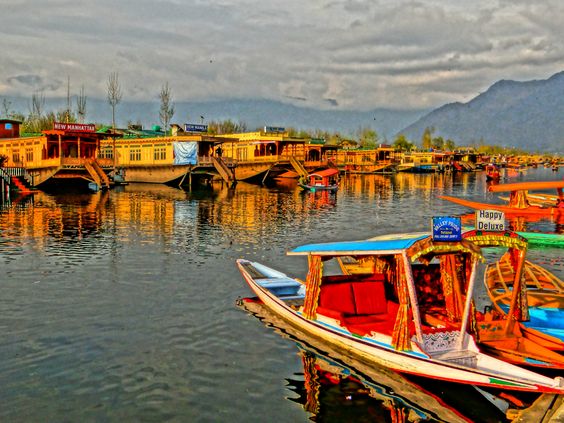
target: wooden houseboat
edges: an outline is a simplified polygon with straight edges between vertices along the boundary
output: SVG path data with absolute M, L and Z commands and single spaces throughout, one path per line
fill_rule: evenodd
M 291 170 L 295 170 L 300 176 L 305 172 L 301 168 L 306 158 L 306 145 L 308 140 L 304 138 L 291 137 L 287 131 L 283 128 L 265 127 L 262 131 L 217 135 L 218 138 L 227 138 L 231 140 L 222 144 L 222 156 L 237 162 L 237 180 L 259 180 L 263 181 L 268 178 L 275 178 Z
M 342 172 L 353 174 L 393 173 L 396 169 L 397 160 L 395 151 L 393 147 L 386 145 L 381 145 L 374 149 L 342 149 L 337 151 L 331 160 Z
M 235 140 L 217 137 L 205 134 L 188 133 L 183 135 L 153 137 L 130 137 L 116 138 L 114 143 L 114 138 L 106 136 L 101 142 L 99 158 L 114 163 L 117 170 L 123 177 L 125 182 L 160 183 L 175 185 L 188 185 L 197 180 L 220 178 L 230 183 L 234 183 L 238 179 L 235 172 L 236 163 L 231 159 L 222 155 L 225 144 Z
M 96 133 L 94 124 L 59 123 L 55 122 L 52 130 L 42 131 L 41 135 L 20 138 L 19 127 L 12 132 L 13 137 L 0 139 L 0 154 L 8 157 L 6 168 L 24 168 L 29 178 L 29 183 L 33 186 L 45 187 L 62 184 L 67 185 L 71 183 L 83 185 L 94 184 L 100 188 L 107 188 L 111 184 L 107 174 L 111 169 L 112 163 L 106 160 L 97 158 L 100 141 L 105 135 Z M 6 120 L 0 124 L 6 126 Z
M 401 156 L 400 161 L 396 169 L 401 172 L 422 173 L 430 173 L 446 171 L 450 169 L 450 155 L 442 152 L 428 151 L 430 152 L 413 152 L 405 153 Z

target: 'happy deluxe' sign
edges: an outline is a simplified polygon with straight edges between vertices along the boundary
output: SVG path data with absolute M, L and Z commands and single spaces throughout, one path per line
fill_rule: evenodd
M 447 216 L 440 216 L 438 217 L 433 217 L 432 224 L 432 235 L 434 241 L 460 241 L 462 238 L 461 224 L 461 220 L 459 217 Z
M 477 210 L 475 217 L 475 226 L 476 230 L 491 231 L 505 231 L 505 217 L 504 213 L 499 211 L 493 210 Z

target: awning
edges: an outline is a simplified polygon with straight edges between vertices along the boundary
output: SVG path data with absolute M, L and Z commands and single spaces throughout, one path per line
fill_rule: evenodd
M 327 169 L 315 172 L 308 175 L 309 176 L 327 177 L 335 175 L 339 173 L 338 169 L 330 168 L 328 169 Z

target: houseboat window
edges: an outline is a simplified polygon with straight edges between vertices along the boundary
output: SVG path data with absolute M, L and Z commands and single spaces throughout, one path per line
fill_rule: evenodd
M 140 161 L 141 159 L 141 149 L 139 148 L 131 148 L 130 151 L 130 161 Z
M 19 150 L 14 150 L 12 156 L 12 161 L 15 163 L 20 163 L 20 159 Z
M 8 130 L 12 129 L 13 127 L 11 123 L 6 123 L 5 125 L 5 129 Z
M 26 148 L 26 161 L 29 162 L 33 162 L 34 158 L 33 149 L 31 148 Z
M 155 147 L 154 152 L 154 160 L 166 160 L 166 147 Z
M 112 159 L 113 157 L 113 151 L 112 147 L 109 147 L 105 146 L 107 147 L 102 147 L 99 154 L 100 158 L 105 158 Z

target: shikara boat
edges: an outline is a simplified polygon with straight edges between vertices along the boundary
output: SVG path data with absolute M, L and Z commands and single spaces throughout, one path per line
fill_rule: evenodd
M 455 197 L 445 196 L 438 197 L 470 208 L 480 210 L 490 209 L 504 212 L 508 215 L 512 215 L 558 217 L 564 217 L 564 206 L 557 207 L 556 201 L 552 206 L 544 205 L 537 205 L 528 200 L 528 190 L 541 190 L 556 189 L 559 200 L 564 200 L 564 180 L 560 181 L 552 181 L 530 182 L 508 184 L 492 185 L 487 189 L 491 192 L 510 192 L 509 204 L 501 205 L 477 202 Z
M 383 420 L 387 415 L 385 410 L 389 410 L 391 422 L 398 415 L 410 416 L 404 422 L 436 421 L 441 422 L 473 422 L 485 415 L 492 416 L 501 421 L 506 417 L 504 414 L 510 406 L 513 410 L 528 408 L 532 401 L 526 401 L 522 395 L 517 399 L 503 391 L 493 390 L 487 392 L 472 386 L 432 381 L 423 388 L 421 378 L 416 381 L 390 369 L 338 348 L 333 348 L 320 338 L 305 335 L 299 328 L 288 323 L 270 310 L 257 297 L 240 299 L 238 304 L 245 311 L 257 318 L 266 326 L 272 329 L 281 336 L 296 343 L 303 366 L 303 388 L 291 389 L 296 392 L 304 390 L 306 394 L 293 401 L 302 403 L 305 410 L 315 415 L 318 421 L 330 420 L 327 414 L 329 405 L 334 405 L 335 397 L 323 395 L 324 388 L 334 393 L 341 383 L 352 398 L 347 401 L 347 405 L 354 406 L 360 404 L 370 407 L 381 407 Z M 483 397 L 496 398 L 498 402 L 504 396 L 503 404 L 496 403 L 492 407 Z M 324 404 L 324 398 L 330 398 L 331 404 Z M 377 404 L 369 403 L 370 399 L 377 400 Z M 445 398 L 445 391 L 450 393 L 449 398 Z M 287 386 L 293 385 L 289 379 Z
M 304 190 L 315 191 L 321 190 L 336 191 L 338 190 L 338 181 L 337 181 L 339 172 L 337 169 L 331 168 L 326 169 L 315 172 L 308 174 L 306 178 L 299 181 L 298 183 Z
M 307 245 L 291 250 L 288 255 L 308 256 L 309 269 L 305 282 L 256 262 L 240 259 L 237 264 L 246 282 L 266 307 L 307 335 L 317 337 L 334 347 L 353 352 L 370 361 L 404 373 L 453 382 L 522 391 L 564 393 L 564 380 L 545 376 L 495 358 L 480 351 L 473 336 L 466 329 L 470 322 L 472 294 L 474 290 L 478 261 L 482 259 L 479 247 L 469 241 L 435 242 L 431 237 L 424 236 L 404 239 L 377 241 L 370 240 Z M 347 257 L 373 263 L 371 275 L 331 274 L 329 261 L 333 260 L 334 268 L 338 270 L 336 259 Z M 466 293 L 458 291 L 459 286 L 468 286 Z M 455 315 L 449 314 L 449 310 L 455 310 Z
M 485 275 L 485 282 L 489 296 L 497 312 L 510 315 L 520 322 L 523 334 L 527 338 L 552 350 L 564 351 L 564 282 L 549 271 L 525 259 L 525 250 L 512 248 L 493 264 L 488 265 Z M 518 299 L 516 304 L 514 298 Z M 520 289 L 515 289 L 516 285 Z
M 508 248 L 501 259 L 486 267 L 484 281 L 495 310 L 476 312 L 475 332 L 480 346 L 490 354 L 515 364 L 556 369 L 564 369 L 564 356 L 551 350 L 561 350 L 564 345 L 561 339 L 551 339 L 547 336 L 527 336 L 530 331 L 528 327 L 529 314 L 535 314 L 533 304 L 543 304 L 560 307 L 564 287 L 561 281 L 545 269 L 526 260 L 527 246 L 526 239 L 511 231 L 488 231 L 472 230 L 463 234 L 464 239 L 469 240 L 481 247 Z
M 500 179 L 500 172 L 498 167 L 494 164 L 488 164 L 485 169 L 486 175 L 486 181 L 499 181 Z

